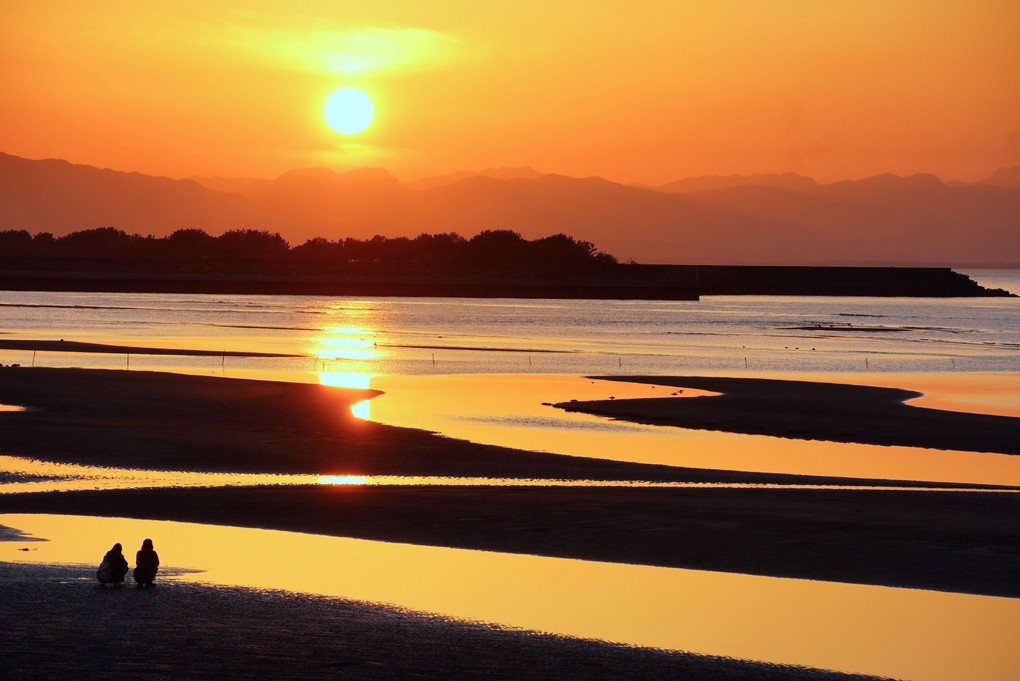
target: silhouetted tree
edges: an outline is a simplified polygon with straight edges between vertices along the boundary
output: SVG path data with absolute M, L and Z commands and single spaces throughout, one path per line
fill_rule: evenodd
M 211 257 L 216 253 L 217 239 L 199 228 L 178 229 L 166 238 L 162 253 L 165 257 L 194 260 Z
M 594 244 L 587 241 L 577 240 L 565 234 L 560 233 L 531 242 L 532 259 L 536 263 L 548 267 L 575 267 L 588 265 L 595 262 L 611 263 L 615 262 L 615 258 L 606 254 L 599 254 Z
M 217 238 L 215 251 L 218 256 L 226 260 L 236 260 L 283 261 L 290 249 L 288 242 L 278 233 L 249 229 L 244 230 L 233 230 L 226 232 Z
M 135 247 L 142 237 L 129 235 L 125 232 L 111 227 L 99 228 L 73 232 L 57 239 L 57 248 L 59 255 L 66 257 L 83 258 L 130 258 L 136 256 L 137 252 Z
M 344 243 L 339 241 L 333 242 L 321 237 L 317 237 L 291 249 L 291 258 L 298 266 L 321 268 L 334 268 L 342 265 L 345 259 Z
M 466 264 L 469 269 L 497 272 L 510 273 L 527 267 L 529 261 L 527 243 L 518 232 L 510 230 L 484 230 L 470 240 L 465 254 L 467 258 Z
M 33 245 L 33 237 L 27 230 L 6 230 L 0 232 L 0 257 L 31 257 L 35 255 Z
M 280 234 L 250 229 L 228 231 L 216 238 L 197 228 L 180 229 L 163 238 L 134 236 L 112 227 L 76 231 L 56 239 L 51 233 L 40 233 L 33 237 L 26 230 L 0 230 L 0 257 L 76 259 L 78 266 L 166 271 L 200 268 L 204 271 L 287 272 L 340 272 L 389 275 L 526 274 L 553 272 L 616 262 L 612 256 L 598 252 L 593 244 L 561 233 L 532 241 L 524 240 L 519 232 L 503 229 L 485 230 L 469 240 L 455 233 L 420 234 L 413 239 L 376 235 L 366 240 L 351 238 L 334 241 L 321 237 L 311 239 L 292 249 Z M 87 266 L 85 260 L 96 261 Z

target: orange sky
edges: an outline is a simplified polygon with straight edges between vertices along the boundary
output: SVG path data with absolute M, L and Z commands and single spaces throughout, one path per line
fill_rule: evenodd
M 5 0 L 0 7 L 0 151 L 30 158 L 63 158 L 79 163 L 179 177 L 198 175 L 270 177 L 298 167 L 386 167 L 403 179 L 497 166 L 531 165 L 541 171 L 653 184 L 693 175 L 794 171 L 828 182 L 885 173 L 933 172 L 943 179 L 977 180 L 1020 159 L 1020 4 L 1013 0 L 918 0 L 625 2 L 520 0 L 511 3 L 390 1 L 383 3 L 294 0 L 290 2 L 78 2 Z M 343 85 L 361 88 L 375 101 L 376 119 L 365 132 L 347 138 L 331 131 L 321 119 L 322 100 Z

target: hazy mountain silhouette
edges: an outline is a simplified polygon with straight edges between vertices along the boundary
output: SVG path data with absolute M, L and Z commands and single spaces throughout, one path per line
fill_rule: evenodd
M 978 183 L 1006 188 L 1020 188 L 1020 166 L 1012 166 L 1012 167 L 1000 169 L 996 171 L 989 177 Z
M 706 190 L 727 189 L 742 186 L 760 186 L 794 190 L 809 190 L 819 187 L 813 179 L 792 173 L 782 174 L 759 174 L 747 176 L 736 175 L 726 176 L 709 175 L 682 179 L 663 185 L 652 187 L 658 190 L 671 193 L 689 193 Z
M 65 232 L 108 225 L 131 232 L 161 236 L 180 228 L 197 227 L 213 232 L 246 228 L 279 231 L 294 245 L 314 237 L 416 236 L 421 233 L 456 232 L 468 237 L 486 229 L 511 229 L 530 240 L 561 232 L 588 242 L 624 261 L 687 264 L 1020 264 L 1020 189 L 1007 184 L 1013 169 L 994 174 L 987 184 L 950 186 L 931 175 L 898 176 L 888 175 L 824 185 L 794 174 L 698 178 L 654 188 L 628 186 L 603 179 L 544 175 L 530 168 L 492 169 L 403 184 L 382 168 L 339 173 L 325 168 L 294 170 L 274 179 L 199 178 L 203 183 L 104 170 L 57 161 L 36 161 L 0 154 L 0 229 Z
M 29 160 L 0 153 L 0 229 L 25 229 L 32 232 L 47 231 L 60 235 L 79 229 L 112 226 L 131 232 L 162 235 L 183 227 L 199 227 L 215 230 L 231 229 L 255 223 L 261 218 L 257 206 L 240 196 L 213 191 L 190 180 L 179 180 L 72 164 L 62 160 Z
M 512 168 L 511 167 L 491 168 L 480 171 L 463 171 L 451 174 L 427 178 L 407 183 L 407 188 L 415 190 L 423 190 L 452 184 L 465 179 L 480 176 L 503 180 L 512 179 L 534 179 L 542 176 L 542 174 L 529 166 Z

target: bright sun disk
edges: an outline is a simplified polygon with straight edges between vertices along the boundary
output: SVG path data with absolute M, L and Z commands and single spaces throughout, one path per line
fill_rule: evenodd
M 337 90 L 330 94 L 324 102 L 323 115 L 326 123 L 336 132 L 347 135 L 357 134 L 367 128 L 373 117 L 374 109 L 371 101 L 365 93 L 358 89 L 349 87 L 345 87 Z

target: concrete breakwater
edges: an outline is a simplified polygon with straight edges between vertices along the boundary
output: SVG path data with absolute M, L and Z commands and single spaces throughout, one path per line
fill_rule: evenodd
M 29 263 L 0 261 L 0 290 L 174 293 L 310 295 L 348 296 L 526 298 L 650 300 L 697 300 L 700 296 L 723 295 L 891 296 L 916 297 L 981 297 L 1013 295 L 1004 290 L 984 288 L 966 276 L 947 268 L 923 267 L 832 267 L 649 265 L 632 264 L 610 265 L 570 272 L 502 274 L 491 276 L 350 275 L 305 275 L 248 272 L 242 273 L 201 273 L 121 271 L 109 268 L 80 271 L 54 267 L 26 268 Z

